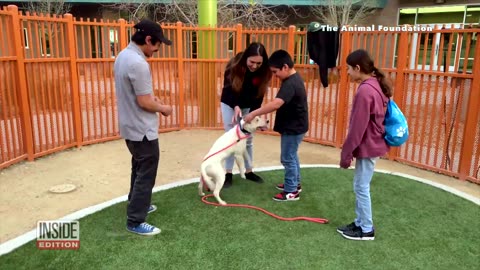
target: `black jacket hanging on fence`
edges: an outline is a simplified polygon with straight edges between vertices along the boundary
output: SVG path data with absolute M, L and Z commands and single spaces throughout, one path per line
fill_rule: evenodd
M 319 70 L 321 82 L 324 87 L 328 87 L 328 68 L 336 67 L 336 62 L 338 54 L 340 42 L 339 39 L 340 35 L 339 30 L 335 31 L 331 29 L 322 29 L 319 23 L 314 22 L 309 25 L 307 36 L 307 47 L 310 58 L 319 66 Z

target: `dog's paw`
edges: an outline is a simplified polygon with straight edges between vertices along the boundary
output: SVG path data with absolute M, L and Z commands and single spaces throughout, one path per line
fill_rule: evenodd
M 243 179 L 246 179 L 245 173 L 240 173 L 240 177 Z
M 228 204 L 224 201 L 222 200 L 221 200 L 220 199 L 219 204 L 224 205 Z
M 205 196 L 205 193 L 203 192 L 199 192 L 199 196 Z

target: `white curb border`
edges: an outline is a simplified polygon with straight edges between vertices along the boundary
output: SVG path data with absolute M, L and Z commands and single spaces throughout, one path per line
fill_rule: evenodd
M 394 175 L 417 181 L 446 191 L 470 201 L 480 206 L 480 198 L 476 197 L 453 188 L 430 180 L 402 173 L 399 173 L 386 170 L 376 169 L 375 172 Z M 80 210 L 59 219 L 60 220 L 77 220 L 121 202 L 127 201 L 128 195 L 123 195 L 123 196 Z M 8 241 L 0 245 L 0 256 L 4 255 L 29 242 L 36 239 L 36 228 L 22 235 Z M 167 184 L 153 188 L 153 193 L 194 183 L 199 181 L 198 177 Z M 305 164 L 300 166 L 303 168 L 339 168 L 339 165 L 327 164 Z M 270 166 L 268 167 L 256 168 L 255 171 L 264 171 L 281 170 L 285 168 L 282 166 Z M 238 174 L 238 170 L 233 172 Z

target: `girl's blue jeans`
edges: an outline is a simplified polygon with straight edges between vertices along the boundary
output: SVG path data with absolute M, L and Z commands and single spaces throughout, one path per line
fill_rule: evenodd
M 370 185 L 374 170 L 375 165 L 378 158 L 362 158 L 356 159 L 354 179 L 353 183 L 353 187 L 356 197 L 355 212 L 356 214 L 355 225 L 361 227 L 363 232 L 366 233 L 373 231 L 373 222 L 371 204 L 370 189 Z

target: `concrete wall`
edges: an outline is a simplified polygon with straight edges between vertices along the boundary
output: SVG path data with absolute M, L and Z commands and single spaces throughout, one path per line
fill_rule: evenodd
M 377 11 L 376 14 L 370 17 L 372 19 L 368 20 L 367 19 L 366 25 L 370 25 L 372 24 L 377 25 L 392 26 L 396 26 L 397 24 L 398 12 L 399 4 L 400 0 L 389 0 L 388 3 L 385 8 Z

